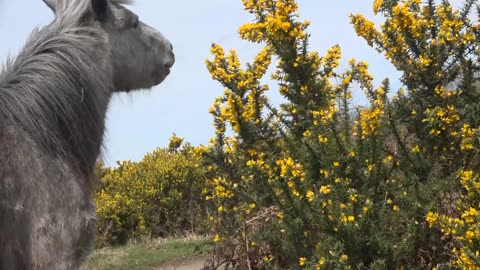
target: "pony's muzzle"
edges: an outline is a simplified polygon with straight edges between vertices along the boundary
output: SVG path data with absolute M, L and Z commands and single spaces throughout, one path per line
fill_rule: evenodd
M 164 67 L 169 68 L 170 68 L 174 65 L 175 61 L 175 56 L 173 52 L 173 46 L 170 42 L 170 50 L 164 60 Z

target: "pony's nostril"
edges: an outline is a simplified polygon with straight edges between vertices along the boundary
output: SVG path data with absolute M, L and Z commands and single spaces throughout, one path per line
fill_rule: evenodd
M 168 56 L 165 60 L 164 65 L 166 68 L 170 68 L 174 65 L 175 61 L 175 54 L 174 56 L 173 52 L 170 52 Z
M 170 48 L 173 52 L 173 46 L 170 42 Z

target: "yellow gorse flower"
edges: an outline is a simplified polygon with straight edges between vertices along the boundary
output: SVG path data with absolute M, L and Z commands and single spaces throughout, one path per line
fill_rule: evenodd
M 299 260 L 299 265 L 301 266 L 305 266 L 306 260 L 308 260 L 304 257 L 300 257 Z

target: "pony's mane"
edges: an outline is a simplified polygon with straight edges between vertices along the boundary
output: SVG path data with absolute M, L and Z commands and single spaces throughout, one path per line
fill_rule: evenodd
M 106 66 L 108 52 L 106 35 L 97 28 L 78 24 L 90 1 L 86 0 L 65 0 L 57 2 L 65 15 L 56 17 L 55 21 L 43 28 L 34 30 L 25 46 L 18 56 L 7 61 L 0 73 L 0 131 L 5 128 L 6 122 L 10 125 L 14 123 L 27 132 L 28 136 L 53 156 L 62 155 L 80 167 L 80 173 L 88 174 L 91 170 L 99 151 L 101 142 L 95 142 L 103 136 L 105 112 L 101 109 L 106 107 L 112 87 L 110 76 L 102 67 Z M 124 3 L 128 1 L 115 0 L 116 3 Z

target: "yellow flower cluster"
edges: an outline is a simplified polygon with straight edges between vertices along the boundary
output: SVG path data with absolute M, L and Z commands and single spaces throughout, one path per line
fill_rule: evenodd
M 446 63 L 435 54 L 441 51 L 456 46 L 475 47 L 474 25 L 472 28 L 469 19 L 464 17 L 461 11 L 452 7 L 448 1 L 440 2 L 435 10 L 431 10 L 425 1 L 400 0 L 393 3 L 381 0 L 374 0 L 373 9 L 375 13 L 380 12 L 384 13 L 388 19 L 380 26 L 382 31 L 377 30 L 376 26 L 362 14 L 350 15 L 351 22 L 358 36 L 363 37 L 369 45 L 384 53 L 387 58 L 400 70 L 404 70 L 409 65 L 416 65 L 416 72 L 425 72 L 432 68 L 438 69 Z M 436 75 L 442 77 L 441 72 Z
M 328 49 L 326 54 L 322 60 L 324 66 L 325 74 L 324 76 L 329 77 L 333 75 L 333 70 L 339 66 L 339 61 L 341 58 L 341 51 L 339 46 L 337 45 L 336 45 Z
M 423 121 L 429 129 L 429 134 L 437 136 L 444 132 L 455 123 L 459 121 L 460 119 L 459 115 L 458 115 L 457 111 L 453 105 L 448 105 L 446 108 L 438 107 L 431 109 L 427 109 L 425 112 L 426 117 Z M 455 135 L 455 133 L 452 134 Z
M 430 211 L 431 212 L 428 212 L 426 219 L 429 224 L 430 228 L 434 227 L 437 221 L 439 216 L 438 213 L 434 213 Z
M 298 190 L 299 184 L 305 180 L 305 174 L 304 169 L 302 164 L 294 162 L 294 160 L 290 157 L 289 157 L 276 161 L 277 171 L 279 170 L 279 173 L 276 174 L 279 175 L 282 182 L 286 182 L 290 190 L 294 196 L 301 198 L 303 197 Z M 308 191 L 305 195 L 309 201 L 313 201 L 314 195 L 313 191 Z M 270 175 L 275 175 L 275 172 L 269 172 Z
M 378 108 L 368 108 L 361 110 L 360 115 L 360 119 L 357 121 L 355 126 L 361 125 L 361 139 L 365 139 L 371 136 L 375 136 L 377 130 L 381 123 L 380 119 L 383 115 L 384 111 L 377 107 Z
M 214 189 L 213 196 L 217 198 L 231 198 L 235 195 L 234 194 L 231 189 L 235 188 L 235 185 L 233 185 L 223 177 L 213 178 L 213 183 Z M 206 199 L 209 200 L 210 196 L 207 196 Z
M 206 61 L 207 67 L 212 76 L 212 78 L 222 83 L 226 88 L 223 98 L 217 98 L 209 112 L 215 117 L 215 122 L 216 131 L 220 133 L 225 131 L 225 123 L 228 122 L 234 131 L 238 132 L 242 123 L 250 122 L 259 123 L 261 116 L 261 112 L 265 106 L 264 99 L 261 98 L 268 89 L 268 85 L 261 85 L 260 80 L 266 72 L 270 64 L 271 56 L 271 49 L 267 46 L 258 53 L 253 62 L 246 70 L 241 68 L 241 64 L 235 51 L 231 50 L 229 54 L 225 55 L 223 48 L 219 45 L 213 44 L 211 49 L 214 59 Z
M 362 14 L 359 14 L 355 15 L 351 15 L 351 21 L 358 36 L 360 36 L 364 38 L 370 46 L 373 46 L 375 41 L 376 42 L 379 38 L 380 34 L 375 28 L 375 24 L 371 21 L 365 18 L 366 17 Z
M 302 165 L 298 163 L 295 163 L 293 159 L 290 157 L 288 157 L 277 161 L 276 163 L 279 167 L 281 171 L 280 174 L 281 177 L 286 177 L 290 175 L 295 178 L 297 178 L 301 181 L 303 181 L 305 176 Z
M 254 42 L 269 41 L 268 39 L 282 40 L 301 39 L 305 36 L 304 29 L 310 25 L 308 21 L 301 23 L 295 21 L 292 19 L 298 16 L 298 6 L 294 0 L 275 0 L 273 5 L 270 0 L 242 0 L 247 11 L 255 15 L 256 19 L 256 23 L 249 23 L 242 25 L 239 29 L 239 33 L 242 38 Z
M 480 138 L 480 127 L 474 128 L 473 128 L 468 124 L 466 123 L 462 126 L 461 131 L 461 143 L 460 147 L 461 151 L 478 153 L 480 150 L 479 146 L 478 138 Z

